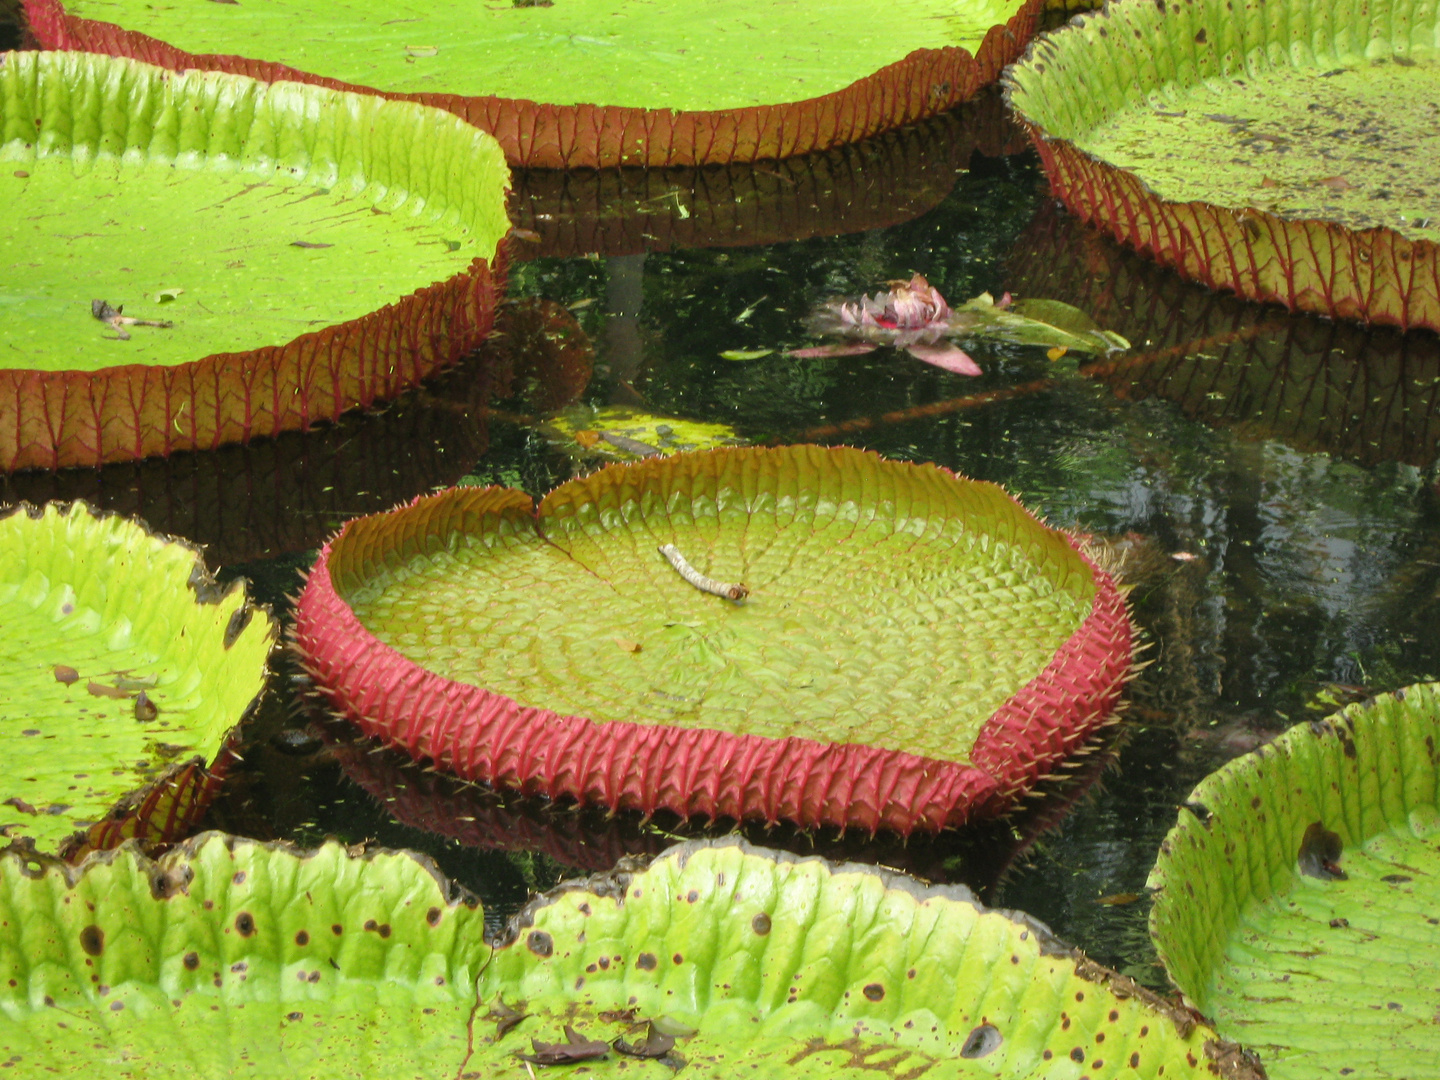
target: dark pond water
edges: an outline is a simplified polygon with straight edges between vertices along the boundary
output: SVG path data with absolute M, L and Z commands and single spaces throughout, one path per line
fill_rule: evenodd
M 1398 335 L 1288 315 L 1188 286 L 1073 222 L 1048 199 L 1037 165 L 993 99 L 921 127 L 815 159 L 702 172 L 516 177 L 515 218 L 535 236 L 518 244 L 510 295 L 564 304 L 594 345 L 594 354 L 533 351 L 538 338 L 521 332 L 381 413 L 251 446 L 114 468 L 0 478 L 0 500 L 81 497 L 206 544 L 223 577 L 244 576 L 282 618 L 318 543 L 343 520 L 455 482 L 515 484 L 537 494 L 594 464 L 533 422 L 577 392 L 573 406 L 636 405 L 667 415 L 726 424 L 746 440 L 846 443 L 1000 482 L 1052 524 L 1096 534 L 1123 565 L 1151 663 L 1134 682 L 1118 734 L 1010 821 L 904 843 L 892 838 L 747 828 L 752 840 L 970 883 L 988 902 L 1027 910 L 1104 962 L 1162 986 L 1145 933 L 1144 879 L 1177 805 L 1208 770 L 1332 704 L 1440 674 L 1440 500 L 1435 481 L 1440 346 L 1432 335 Z M 707 830 L 706 823 L 603 815 L 497 795 L 421 772 L 309 711 L 296 694 L 296 671 L 282 656 L 264 710 L 243 732 L 242 756 L 206 825 L 309 844 L 328 836 L 426 851 L 503 919 L 534 890 Z M 892 351 L 824 361 L 783 358 L 779 350 L 806 341 L 799 321 L 815 302 L 921 272 L 954 302 L 988 291 L 1067 300 L 1127 337 L 1135 348 L 1104 361 L 1051 361 L 1043 350 L 974 343 L 981 379 L 951 375 Z M 778 350 L 749 362 L 722 358 L 725 350 Z

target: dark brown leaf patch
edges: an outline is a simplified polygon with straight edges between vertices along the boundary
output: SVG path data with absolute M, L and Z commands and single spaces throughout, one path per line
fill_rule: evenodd
M 522 1022 L 528 1014 L 520 1010 L 507 1005 L 501 997 L 497 996 L 496 1000 L 491 1006 L 486 1017 L 496 1023 L 496 1040 L 503 1038 L 507 1033 Z
M 532 1038 L 533 1054 L 516 1053 L 521 1059 L 540 1065 L 555 1065 L 576 1063 L 604 1057 L 610 1049 L 609 1044 L 601 1040 L 588 1039 L 567 1024 L 564 1029 L 567 1041 L 563 1043 L 545 1043 Z
M 653 1023 L 647 1025 L 646 1038 L 631 1044 L 622 1038 L 616 1039 L 613 1045 L 616 1051 L 623 1055 L 637 1058 L 656 1059 L 665 1057 L 675 1046 L 675 1038 L 656 1029 Z

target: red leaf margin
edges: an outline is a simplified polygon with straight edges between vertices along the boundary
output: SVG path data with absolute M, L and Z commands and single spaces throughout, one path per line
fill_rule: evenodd
M 1440 245 L 1424 239 L 1411 240 L 1384 226 L 1357 231 L 1326 219 L 1288 220 L 1257 208 L 1232 209 L 1201 201 L 1175 202 L 1158 197 L 1135 173 L 1112 166 L 1063 139 L 1049 139 L 1042 129 L 1024 119 L 1055 194 L 1075 215 L 1182 275 L 1213 289 L 1226 289 L 1250 300 L 1281 303 L 1290 309 L 1364 322 L 1440 331 Z
M 507 259 L 503 240 L 492 263 L 478 257 L 462 272 L 358 318 L 300 336 L 283 345 L 209 356 L 176 366 L 120 365 L 92 371 L 0 370 L 0 470 L 94 466 L 189 450 L 205 450 L 292 430 L 308 430 L 314 422 L 334 420 L 348 410 L 384 401 L 457 361 L 484 340 L 493 325 L 498 294 L 503 293 Z
M 1226 207 L 1200 200 L 1177 202 L 1157 195 L 1136 172 L 1113 165 L 1079 148 L 1073 141 L 1050 133 L 1016 101 L 1027 93 L 1022 81 L 1032 77 L 1052 82 L 1067 77 L 1066 59 L 1078 57 L 1087 74 L 1077 85 L 1087 89 L 1118 80 L 1153 88 L 1180 70 L 1196 78 L 1226 70 L 1217 55 L 1234 49 L 1311 47 L 1332 31 L 1326 7 L 1298 5 L 1290 16 L 1277 9 L 1246 22 L 1239 13 L 1234 17 L 1242 48 L 1199 26 L 1201 7 L 1174 5 L 1106 5 L 1097 16 L 1079 18 L 1069 27 L 1037 39 L 1002 81 L 1006 102 L 1034 143 L 1054 194 L 1081 220 L 1109 232 L 1115 239 L 1208 288 L 1229 290 L 1246 299 L 1284 304 L 1289 309 L 1370 323 L 1440 330 L 1440 245 L 1383 227 L 1356 230 L 1323 218 L 1287 219 L 1254 206 Z M 1396 13 L 1369 16 L 1375 24 L 1361 34 L 1381 29 L 1402 36 L 1409 33 L 1409 17 Z M 1077 45 L 1092 26 L 1111 40 L 1110 46 Z M 1167 32 L 1144 19 L 1179 24 L 1180 30 Z M 1110 69 L 1105 64 L 1121 53 L 1128 58 Z M 1056 101 L 1076 87 L 1054 90 Z M 1264 5 L 1254 0 L 1250 16 Z M 1128 46 L 1132 32 L 1139 45 Z
M 371 635 L 333 585 L 330 561 L 358 523 L 418 515 L 399 530 L 405 537 L 464 519 L 464 507 L 438 525 L 428 518 L 454 496 L 453 490 L 415 499 L 390 514 L 352 520 L 322 549 L 296 604 L 292 642 L 320 694 L 366 733 L 468 780 L 649 814 L 662 807 L 681 815 L 791 821 L 803 827 L 828 825 L 910 833 L 958 826 L 973 817 L 998 816 L 1101 727 L 1113 711 L 1133 662 L 1134 634 L 1121 589 L 1072 536 L 1067 538 L 1093 574 L 1097 590 L 1090 613 L 1039 674 L 1004 703 L 981 727 L 967 765 L 863 745 L 825 743 L 794 737 L 781 739 L 622 721 L 601 723 L 522 704 L 504 695 L 442 677 L 412 661 Z M 375 557 L 378 537 L 362 531 L 354 561 Z M 830 454 L 857 452 L 842 446 Z
M 782 158 L 843 145 L 950 110 L 999 78 L 1001 71 L 1023 53 L 1046 6 L 1046 0 L 1028 0 L 1007 23 L 991 27 L 974 55 L 960 47 L 919 50 L 840 90 L 805 101 L 727 110 L 679 111 L 592 105 L 557 106 L 521 99 L 435 93 L 395 94 L 312 74 L 282 64 L 227 54 L 191 54 L 147 35 L 68 14 L 60 0 L 25 0 L 26 17 L 37 40 L 47 49 L 99 52 L 129 57 L 175 70 L 198 68 L 236 73 L 271 82 L 285 80 L 415 102 L 445 109 L 497 137 L 511 165 L 552 169 L 721 164 Z

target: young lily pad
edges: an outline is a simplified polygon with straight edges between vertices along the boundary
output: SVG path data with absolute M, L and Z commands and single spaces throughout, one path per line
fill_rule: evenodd
M 1440 62 L 1434 43 L 1440 19 L 1434 7 L 1387 0 L 1358 5 L 1306 0 L 1198 0 L 1192 3 L 1120 0 L 1039 41 L 1007 77 L 1011 102 L 1033 133 L 1053 188 L 1074 212 L 1192 279 L 1258 299 L 1333 316 L 1440 330 L 1440 144 L 1429 108 L 1440 91 Z
M 0 187 L 8 211 L 0 230 L 0 389 L 0 468 L 97 464 L 278 434 L 393 395 L 473 348 L 491 327 L 497 243 L 508 228 L 504 205 L 508 174 L 495 141 L 439 110 L 306 86 L 266 84 L 220 73 L 175 73 L 129 61 L 76 53 L 16 53 L 0 56 Z
M 46 48 L 76 48 L 127 55 L 177 69 L 206 67 L 382 94 L 450 109 L 498 137 L 512 163 L 549 168 L 619 165 L 693 165 L 779 158 L 838 146 L 948 110 L 997 78 L 1001 69 L 1018 56 L 1033 29 L 1044 0 L 893 0 L 880 10 L 867 0 L 834 0 L 822 8 L 798 1 L 737 6 L 736 0 L 695 0 L 618 4 L 602 0 L 557 0 L 465 6 L 433 2 L 413 6 L 397 19 L 393 7 L 364 0 L 319 4 L 306 0 L 155 6 L 136 0 L 25 0 L 31 26 Z
M 208 833 L 153 862 L 129 848 L 89 859 L 81 871 L 9 849 L 0 859 L 0 1039 L 19 1075 L 90 1073 L 151 1078 L 323 1076 L 339 1079 L 525 1076 L 525 1065 L 585 1061 L 585 1075 L 719 1078 L 740 1075 L 842 1078 L 925 1075 L 1016 1078 L 1039 1075 L 1259 1079 L 1238 1050 L 1133 983 L 1086 960 L 1026 917 L 981 908 L 963 889 L 926 887 L 900 875 L 727 843 L 681 845 L 653 862 L 566 884 L 531 903 L 493 947 L 485 941 L 483 911 L 448 886 L 431 864 L 404 853 L 353 854 L 334 842 L 309 853 Z
M 1160 891 L 1151 915 L 1151 933 L 1172 980 L 1222 1033 L 1258 1051 L 1272 1080 L 1353 1075 L 1384 1079 L 1427 1075 L 1440 1057 L 1440 1030 L 1434 1022 L 1433 973 L 1440 960 L 1440 921 L 1435 917 L 1433 881 L 1440 875 L 1440 684 L 1420 684 L 1347 709 L 1323 722 L 1298 725 L 1269 745 L 1227 765 L 1197 786 L 1164 844 L 1148 885 Z
M 387 514 L 352 521 L 323 551 L 298 603 L 296 640 L 319 687 L 364 729 L 464 777 L 608 806 L 818 824 L 933 830 L 1003 809 L 1106 720 L 1131 662 L 1132 634 L 1119 590 L 1066 536 L 1037 522 L 998 487 L 844 448 L 733 449 L 651 458 L 563 484 L 536 506 L 526 493 L 500 488 L 451 490 Z
M 211 581 L 195 548 L 148 532 L 129 518 L 96 515 L 77 504 L 15 509 L 0 519 L 0 734 L 0 825 L 6 838 L 25 838 L 52 852 L 78 831 L 89 832 L 89 846 L 118 842 L 126 834 L 162 839 L 199 815 L 211 791 L 189 763 L 204 765 L 216 759 L 228 735 L 262 691 L 275 630 L 268 615 L 249 606 L 240 583 L 223 591 Z M 128 827 L 106 817 L 123 796 Z

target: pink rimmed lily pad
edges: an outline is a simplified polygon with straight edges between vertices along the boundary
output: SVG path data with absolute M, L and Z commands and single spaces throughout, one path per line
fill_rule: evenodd
M 937 829 L 1003 810 L 1105 722 L 1131 664 L 1132 633 L 1120 591 L 1066 536 L 1039 523 L 996 486 L 848 449 L 801 446 L 688 454 L 614 467 L 563 485 L 539 503 L 509 488 L 452 490 L 349 525 L 323 550 L 298 603 L 295 641 L 318 688 L 361 728 L 464 778 L 614 807 L 910 831 Z M 696 577 L 747 588 L 740 603 L 697 588 L 656 547 L 681 551 Z

